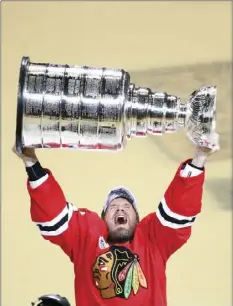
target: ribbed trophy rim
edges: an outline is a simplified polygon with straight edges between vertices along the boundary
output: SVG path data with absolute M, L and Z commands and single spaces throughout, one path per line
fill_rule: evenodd
M 29 61 L 29 57 L 24 57 L 26 56 L 22 57 L 20 70 L 19 75 L 18 89 L 17 102 L 17 107 L 16 126 L 16 148 L 17 152 L 22 153 L 23 147 L 22 131 L 23 129 L 23 107 L 24 109 L 23 100 L 23 90 L 25 82 L 26 72 L 26 68 Z

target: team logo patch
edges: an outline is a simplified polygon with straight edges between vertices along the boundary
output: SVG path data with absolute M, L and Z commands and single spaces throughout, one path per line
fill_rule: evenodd
M 109 248 L 109 244 L 108 243 L 107 244 L 105 240 L 102 236 L 100 237 L 99 238 L 99 247 L 100 249 L 104 249 Z
M 147 282 L 139 262 L 139 257 L 135 254 L 125 247 L 121 246 L 111 246 L 108 251 L 102 254 L 97 257 L 92 269 L 93 277 L 95 286 L 99 289 L 102 298 L 106 299 L 116 297 L 127 299 L 129 298 L 130 294 L 136 295 L 140 287 L 147 288 Z

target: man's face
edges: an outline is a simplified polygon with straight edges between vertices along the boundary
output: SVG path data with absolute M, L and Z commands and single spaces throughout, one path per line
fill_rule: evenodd
M 114 243 L 122 243 L 130 241 L 133 237 L 137 222 L 137 215 L 131 203 L 123 198 L 117 198 L 112 201 L 109 206 L 106 212 L 105 216 L 105 220 L 108 227 L 109 233 L 109 242 Z

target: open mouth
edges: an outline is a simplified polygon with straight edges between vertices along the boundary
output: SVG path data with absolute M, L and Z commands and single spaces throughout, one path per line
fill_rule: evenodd
M 115 223 L 119 225 L 123 225 L 127 223 L 127 218 L 126 217 L 122 215 L 123 216 L 117 216 L 115 220 Z

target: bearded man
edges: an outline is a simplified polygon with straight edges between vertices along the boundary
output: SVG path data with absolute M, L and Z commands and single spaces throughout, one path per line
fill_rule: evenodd
M 15 152 L 23 161 L 28 175 L 27 188 L 31 201 L 31 217 L 43 238 L 58 246 L 67 254 L 74 266 L 75 280 L 75 294 L 77 306 L 119 306 L 137 306 L 167 306 L 166 287 L 166 265 L 169 258 L 173 254 L 187 242 L 191 234 L 191 229 L 197 216 L 201 212 L 203 187 L 205 172 L 205 164 L 209 156 L 219 150 L 219 135 L 212 132 L 208 141 L 212 144 L 212 148 L 196 147 L 194 157 L 186 160 L 181 163 L 156 210 L 140 220 L 135 197 L 127 188 L 121 186 L 111 190 L 108 195 L 100 217 L 97 213 L 91 211 L 86 208 L 77 208 L 67 200 L 59 184 L 50 170 L 42 167 L 33 149 L 25 149 L 21 155 Z

